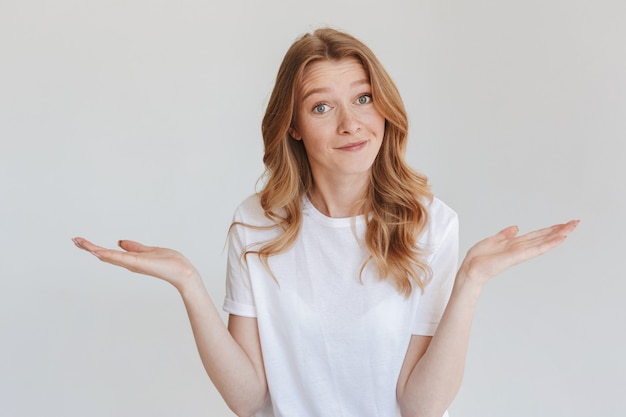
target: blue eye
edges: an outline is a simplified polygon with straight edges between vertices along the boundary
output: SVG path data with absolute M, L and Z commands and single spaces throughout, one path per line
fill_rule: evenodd
M 329 106 L 326 104 L 316 104 L 318 105 L 314 106 L 313 111 L 315 113 L 321 114 L 326 112 L 327 110 L 328 112 Z
M 371 102 L 372 100 L 372 98 L 370 94 L 366 94 L 359 96 L 357 99 L 358 104 L 366 104 Z

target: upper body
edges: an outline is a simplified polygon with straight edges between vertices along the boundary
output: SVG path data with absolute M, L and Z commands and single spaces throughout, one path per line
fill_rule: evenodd
M 167 248 L 149 247 L 133 241 L 119 241 L 122 251 L 105 249 L 82 238 L 74 239 L 75 244 L 103 261 L 166 280 L 176 287 L 183 299 L 203 366 L 229 407 L 239 416 L 363 416 L 442 417 L 461 385 L 474 308 L 485 283 L 499 272 L 558 246 L 577 225 L 575 221 L 517 236 L 518 229 L 511 226 L 471 247 L 456 273 L 457 222 L 454 213 L 431 195 L 426 178 L 409 168 L 404 158 L 408 135 L 408 118 L 395 85 L 371 50 L 350 35 L 330 29 L 321 29 L 296 41 L 284 56 L 262 125 L 266 181 L 258 196 L 245 201 L 236 214 L 232 228 L 226 308 L 231 314 L 226 328 L 201 279 L 200 274 L 182 254 Z M 263 230 L 254 227 L 266 224 L 276 227 Z M 247 250 L 247 263 L 239 262 Z
M 428 344 L 445 306 L 456 270 L 456 216 L 439 201 L 433 201 L 426 178 L 410 168 L 403 157 L 407 139 L 407 116 L 397 89 L 369 48 L 352 37 L 333 30 L 320 30 L 295 42 L 285 56 L 262 124 L 265 147 L 266 181 L 261 192 L 240 207 L 233 222 L 229 260 L 228 292 L 225 307 L 231 313 L 232 333 L 261 364 L 270 402 L 264 402 L 262 415 L 400 415 L 403 389 L 415 359 Z M 444 245 L 438 272 L 428 264 Z M 422 301 L 420 296 L 431 272 L 437 272 Z M 438 406 L 440 417 L 446 409 Z M 250 336 L 256 331 L 257 340 Z
M 457 265 L 458 247 L 458 223 L 456 214 L 437 198 L 429 206 L 430 221 L 419 242 L 429 253 L 427 259 L 433 274 L 423 294 L 418 288 L 407 298 L 388 282 L 380 279 L 374 266 L 370 262 L 360 276 L 360 271 L 368 255 L 361 242 L 365 224 L 363 216 L 347 218 L 331 218 L 320 212 L 305 198 L 303 204 L 303 222 L 301 231 L 294 245 L 288 251 L 269 259 L 273 278 L 256 256 L 250 255 L 243 259 L 244 251 L 272 239 L 278 231 L 238 226 L 233 228 L 230 238 L 226 294 L 224 308 L 229 314 L 256 318 L 269 392 L 268 401 L 257 416 L 401 416 L 396 397 L 396 384 L 412 335 L 432 336 L 442 315 L 451 290 Z M 246 199 L 236 211 L 234 221 L 257 226 L 271 225 L 260 206 L 258 195 Z

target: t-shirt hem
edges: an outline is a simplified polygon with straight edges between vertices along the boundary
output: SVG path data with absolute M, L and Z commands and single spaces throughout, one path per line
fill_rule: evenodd
M 433 324 L 426 324 L 417 326 L 413 328 L 412 333 L 413 335 L 428 336 L 433 336 L 438 326 L 438 322 Z
M 223 305 L 223 310 L 230 314 L 239 316 L 256 318 L 257 316 L 255 307 L 249 305 L 238 303 L 230 299 L 226 298 Z

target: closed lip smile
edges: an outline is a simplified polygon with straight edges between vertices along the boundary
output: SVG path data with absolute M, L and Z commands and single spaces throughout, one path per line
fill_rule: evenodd
M 338 150 L 353 151 L 361 149 L 367 142 L 367 140 L 362 140 L 360 141 L 352 142 L 337 148 Z

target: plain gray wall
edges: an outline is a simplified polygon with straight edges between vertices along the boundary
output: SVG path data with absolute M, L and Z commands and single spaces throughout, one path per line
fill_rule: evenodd
M 166 283 L 105 265 L 74 248 L 69 238 L 80 234 L 109 247 L 122 237 L 177 248 L 197 265 L 213 298 L 220 308 L 224 294 L 225 238 L 233 210 L 252 191 L 262 171 L 260 121 L 281 58 L 294 38 L 319 26 L 330 25 L 354 33 L 374 50 L 397 82 L 411 116 L 410 162 L 430 177 L 436 194 L 460 213 L 462 253 L 475 241 L 513 223 L 524 231 L 577 217 L 584 221 L 574 235 L 552 253 L 507 272 L 488 285 L 476 314 L 464 385 L 450 412 L 455 417 L 494 416 L 623 416 L 626 412 L 624 272 L 623 263 L 626 197 L 623 190 L 626 129 L 626 4 L 622 1 L 329 1 L 299 2 L 272 0 L 261 2 L 154 1 L 0 0 L 0 416 L 231 416 L 203 371 L 180 298 Z

